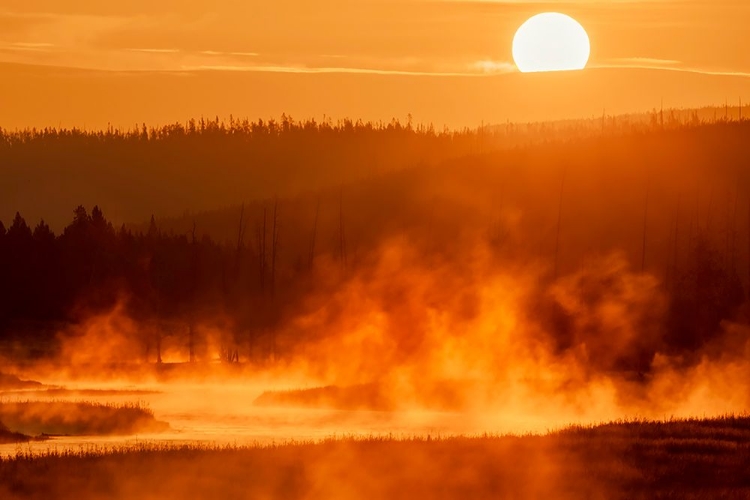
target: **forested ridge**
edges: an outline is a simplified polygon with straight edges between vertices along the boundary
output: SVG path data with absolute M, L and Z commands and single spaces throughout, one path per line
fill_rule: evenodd
M 736 118 L 737 110 L 704 109 L 700 110 L 670 110 L 627 116 L 607 116 L 547 123 L 484 125 L 475 129 L 452 130 L 425 124 L 413 124 L 410 120 L 373 123 L 356 120 L 297 120 L 285 115 L 277 119 L 251 121 L 246 119 L 202 119 L 156 127 L 139 124 L 128 130 L 111 128 L 102 130 L 44 128 L 13 131 L 0 129 L 0 217 L 7 221 L 18 210 L 30 220 L 44 218 L 57 232 L 68 223 L 68 211 L 79 204 L 90 207 L 99 204 L 117 224 L 148 220 L 151 214 L 173 216 L 275 196 L 287 197 L 352 182 L 415 165 L 436 165 L 452 158 L 601 135 L 618 135 L 661 129 L 673 129 L 705 122 Z
M 446 158 L 434 164 L 420 163 L 289 195 L 266 195 L 220 210 L 164 218 L 156 211 L 148 223 L 113 225 L 99 206 L 75 208 L 62 231 L 53 232 L 46 222 L 27 222 L 20 212 L 0 230 L 0 262 L 6 263 L 0 287 L 0 325 L 4 338 L 18 349 L 43 337 L 59 341 L 59 331 L 116 308 L 144 327 L 134 330 L 143 360 L 160 360 L 162 338 L 168 338 L 181 359 L 199 359 L 209 354 L 200 348 L 200 325 L 220 330 L 228 359 L 280 359 L 318 334 L 288 325 L 294 318 L 314 312 L 358 282 L 395 326 L 410 321 L 393 297 L 423 294 L 415 298 L 420 307 L 448 310 L 462 318 L 472 316 L 472 293 L 495 273 L 528 273 L 537 285 L 528 310 L 564 351 L 584 341 L 593 326 L 579 325 L 572 305 L 546 291 L 564 282 L 587 307 L 596 307 L 601 297 L 613 292 L 638 311 L 636 327 L 659 332 L 633 346 L 604 368 L 646 370 L 654 352 L 695 353 L 721 334 L 725 321 L 744 323 L 750 272 L 750 153 L 746 147 L 750 123 L 695 124 L 586 137 Z M 207 149 L 230 163 L 236 159 L 204 135 L 181 131 L 173 139 L 181 146 L 209 140 Z M 44 153 L 49 137 L 4 147 L 31 164 L 34 152 Z M 438 289 L 414 290 L 406 277 L 427 273 Z M 630 297 L 631 278 L 666 301 Z M 81 151 L 96 150 L 97 136 L 81 134 Z M 402 348 L 418 341 L 421 325 L 416 322 Z M 137 135 L 121 139 L 124 152 L 140 140 Z M 394 252 L 399 256 L 395 269 L 382 271 Z M 460 286 L 452 290 L 445 280 L 457 280 Z M 444 150 L 426 148 L 439 159 Z M 313 178 L 320 167 L 306 166 Z M 354 147 L 351 155 L 368 156 Z M 369 151 L 379 150 L 377 139 Z

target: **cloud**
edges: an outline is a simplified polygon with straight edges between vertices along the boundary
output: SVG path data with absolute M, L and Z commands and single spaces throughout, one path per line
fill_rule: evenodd
M 40 43 L 22 42 L 4 43 L 0 42 L 0 51 L 23 52 L 48 52 L 55 49 L 55 45 L 50 43 Z
M 695 32 L 714 26 L 719 18 L 695 19 L 690 28 L 675 28 L 667 31 L 651 29 L 655 19 L 684 23 L 684 15 L 679 12 L 665 16 L 660 14 L 679 4 L 699 4 L 692 0 L 549 0 L 537 2 L 522 0 L 412 0 L 398 4 L 388 1 L 349 2 L 327 1 L 313 7 L 299 4 L 295 14 L 282 15 L 279 5 L 235 4 L 233 0 L 219 0 L 219 10 L 207 14 L 189 2 L 182 8 L 153 5 L 147 0 L 140 0 L 118 8 L 92 5 L 76 10 L 60 7 L 46 1 L 31 8 L 37 12 L 0 12 L 0 61 L 110 71 L 208 71 L 306 73 L 354 73 L 396 75 L 464 76 L 498 75 L 517 71 L 507 55 L 512 34 L 522 19 L 521 10 L 573 6 L 572 13 L 590 27 L 593 45 L 606 29 L 612 46 L 639 44 L 641 48 L 632 47 L 633 53 L 646 53 L 661 39 L 671 40 L 670 59 L 647 57 L 603 59 L 589 67 L 658 69 L 711 75 L 747 77 L 749 69 L 737 55 L 743 51 L 714 50 L 729 46 L 734 27 L 730 24 L 719 37 L 710 37 L 701 51 L 689 51 L 687 41 Z M 301 0 L 290 0 L 289 4 L 298 5 Z M 711 63 L 723 69 L 709 69 Z M 598 55 L 606 58 L 603 47 Z
M 454 55 L 446 57 L 438 55 L 425 56 L 403 55 L 396 57 L 371 54 L 322 53 L 264 53 L 251 47 L 234 49 L 209 45 L 190 48 L 175 42 L 172 46 L 166 45 L 170 40 L 131 40 L 135 43 L 124 45 L 108 43 L 109 35 L 124 29 L 131 30 L 137 27 L 148 30 L 158 25 L 158 20 L 153 18 L 145 19 L 74 15 L 42 14 L 0 14 L 0 20 L 3 16 L 27 20 L 35 19 L 37 23 L 27 23 L 24 30 L 16 34 L 15 40 L 0 44 L 0 62 L 55 66 L 79 69 L 124 72 L 195 72 L 208 71 L 317 74 L 358 74 L 451 77 L 482 76 L 507 73 L 515 70 L 513 63 L 488 59 L 472 62 L 470 58 Z M 78 31 L 86 34 L 78 37 Z
M 512 62 L 506 61 L 480 60 L 470 65 L 471 69 L 478 72 L 491 74 L 515 72 L 517 70 L 515 65 Z
M 181 66 L 178 71 L 223 71 L 319 74 L 329 74 L 333 73 L 411 76 L 455 77 L 477 77 L 515 72 L 516 68 L 514 64 L 508 61 L 482 60 L 469 63 L 428 59 L 408 58 L 395 59 L 381 58 L 359 58 L 340 55 L 321 55 L 301 62 L 293 63 L 272 59 L 257 63 L 238 62 L 225 64 L 217 64 L 211 63 Z M 233 53 L 226 53 L 201 51 L 200 54 L 215 56 L 233 55 Z M 328 65 L 329 59 L 336 59 L 336 65 Z
M 388 75 L 415 76 L 425 76 L 448 77 L 483 76 L 483 73 L 467 71 L 463 72 L 457 71 L 425 71 L 369 68 L 353 67 L 311 67 L 288 65 L 208 65 L 186 66 L 181 67 L 178 71 L 221 71 L 254 72 L 292 73 L 307 74 L 330 74 L 334 73 L 357 74 Z
M 631 58 L 622 58 L 606 60 L 600 63 L 593 63 L 588 66 L 594 68 L 652 69 L 715 76 L 732 76 L 737 77 L 750 78 L 750 72 L 727 69 L 704 68 L 686 65 L 684 62 L 676 60 L 636 57 Z
M 203 55 L 212 56 L 231 56 L 252 57 L 256 57 L 260 55 L 259 53 L 255 52 L 231 52 L 233 51 L 228 52 L 224 51 L 208 50 L 201 50 L 196 53 Z
M 175 54 L 182 52 L 178 49 L 171 49 L 149 48 L 128 48 L 127 51 L 138 52 L 150 53 L 163 54 Z
M 640 57 L 633 57 L 629 58 L 618 58 L 610 60 L 614 63 L 619 63 L 624 65 L 628 65 L 630 64 L 640 66 L 672 66 L 682 64 L 682 62 L 677 60 Z

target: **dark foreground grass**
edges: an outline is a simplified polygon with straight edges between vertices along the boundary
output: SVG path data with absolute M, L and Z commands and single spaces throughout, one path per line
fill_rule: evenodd
M 417 499 L 422 498 L 455 499 L 550 499 L 714 499 L 750 498 L 750 417 L 731 417 L 709 420 L 616 423 L 590 428 L 575 427 L 545 436 L 519 436 L 434 439 L 426 438 L 404 439 L 379 438 L 331 440 L 320 443 L 291 443 L 270 446 L 217 448 L 202 446 L 171 447 L 152 445 L 105 450 L 51 451 L 39 457 L 21 451 L 14 457 L 0 462 L 0 498 L 9 499 L 215 499 Z
M 127 435 L 141 433 L 161 432 L 170 429 L 168 424 L 157 420 L 149 409 L 137 404 L 113 405 L 87 402 L 42 401 L 17 401 L 13 402 L 0 402 L 0 420 L 6 428 L 16 433 L 36 436 L 43 435 Z

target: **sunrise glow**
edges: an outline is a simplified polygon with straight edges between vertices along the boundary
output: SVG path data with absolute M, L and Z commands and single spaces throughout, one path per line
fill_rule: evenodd
M 543 13 L 532 17 L 523 24 L 517 31 L 513 41 L 513 58 L 519 70 L 524 73 L 537 72 L 580 70 L 585 68 L 590 54 L 590 41 L 585 29 L 574 19 L 564 14 L 556 13 Z

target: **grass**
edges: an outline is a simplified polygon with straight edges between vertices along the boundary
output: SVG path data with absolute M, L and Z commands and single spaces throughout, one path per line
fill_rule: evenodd
M 14 432 L 10 430 L 0 421 L 0 444 L 4 444 L 25 443 L 34 440 L 42 440 L 45 438 L 35 438 L 18 432 Z
M 641 421 L 619 422 L 593 427 L 573 427 L 547 435 L 393 439 L 389 437 L 331 440 L 315 443 L 288 443 L 253 447 L 189 445 L 173 446 L 146 443 L 131 447 L 54 450 L 38 455 L 19 449 L 16 456 L 0 461 L 0 498 L 15 499 L 180 498 L 375 499 L 450 498 L 669 499 L 748 498 L 750 494 L 750 417 L 731 416 L 717 419 L 658 422 Z
M 387 384 L 373 383 L 350 386 L 329 386 L 304 389 L 273 391 L 265 391 L 253 401 L 253 405 L 271 407 L 328 408 L 347 410 L 394 410 L 411 406 L 441 410 L 453 411 L 466 409 L 470 405 L 472 392 L 482 387 L 474 380 L 439 380 L 420 383 L 420 390 L 414 393 L 408 401 L 394 397 L 394 392 Z
M 362 384 L 360 385 L 347 387 L 329 386 L 306 389 L 298 389 L 275 391 L 265 391 L 253 401 L 253 405 L 272 407 L 327 408 L 354 410 L 358 409 L 393 410 L 395 405 L 385 394 L 377 384 Z
M 28 390 L 22 391 L 23 395 L 29 397 L 76 397 L 93 398 L 113 396 L 145 396 L 159 394 L 162 392 L 155 390 L 127 389 L 70 389 L 59 387 L 35 390 Z
M 15 402 L 0 402 L 0 420 L 10 430 L 30 435 L 127 435 L 141 433 L 163 432 L 169 428 L 169 424 L 156 420 L 151 410 L 140 404 L 126 404 L 118 405 L 89 402 L 39 401 L 17 401 Z

